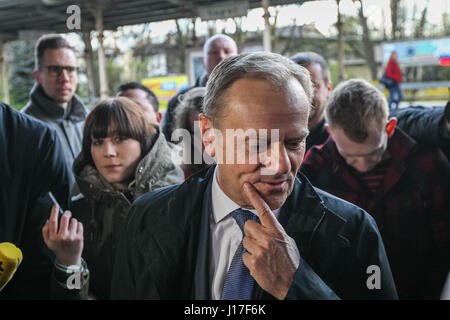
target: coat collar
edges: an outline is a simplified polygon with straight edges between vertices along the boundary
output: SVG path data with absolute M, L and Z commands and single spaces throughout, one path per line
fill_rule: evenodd
M 41 85 L 36 82 L 30 93 L 31 106 L 39 107 L 39 111 L 44 117 L 52 119 L 63 119 L 70 120 L 73 122 L 77 122 L 84 121 L 87 115 L 87 111 L 79 97 L 75 94 L 69 102 L 67 108 L 63 108 L 53 100 L 48 97 L 45 93 Z
M 178 152 L 178 146 L 171 143 L 166 140 L 164 135 L 161 132 L 158 126 L 157 129 L 157 137 L 150 150 L 146 156 L 141 160 L 136 169 L 135 175 L 136 179 L 136 198 L 149 190 L 153 189 L 152 187 L 155 183 L 164 178 L 167 173 L 176 169 L 172 156 L 173 154 Z M 180 176 L 182 179 L 182 172 L 180 168 Z

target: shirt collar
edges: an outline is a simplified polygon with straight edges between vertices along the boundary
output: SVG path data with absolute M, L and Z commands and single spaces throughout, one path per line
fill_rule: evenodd
M 215 223 L 219 222 L 235 210 L 241 208 L 241 207 L 230 198 L 226 195 L 219 185 L 217 180 L 217 176 L 218 166 L 216 166 L 213 177 L 212 188 L 212 201 L 213 215 Z M 272 211 L 278 219 L 278 217 L 280 210 L 281 209 L 277 209 Z M 253 213 L 258 216 L 257 210 L 253 209 L 244 209 Z

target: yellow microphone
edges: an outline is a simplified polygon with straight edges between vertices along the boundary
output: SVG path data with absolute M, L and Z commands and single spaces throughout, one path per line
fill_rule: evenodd
M 21 262 L 23 257 L 21 250 L 11 243 L 7 242 L 2 242 L 4 243 L 0 243 L 0 292 L 11 279 L 16 271 Z

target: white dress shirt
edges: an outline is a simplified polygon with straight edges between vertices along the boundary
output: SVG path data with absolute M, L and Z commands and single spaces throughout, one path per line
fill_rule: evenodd
M 242 208 L 226 195 L 222 190 L 217 181 L 217 174 L 218 166 L 215 169 L 212 185 L 212 215 L 210 215 L 210 236 L 211 234 L 210 269 L 211 297 L 214 300 L 220 300 L 222 294 L 225 278 L 232 261 L 234 255 L 243 237 L 240 229 L 236 221 L 230 214 L 235 210 Z M 278 219 L 279 209 L 278 209 L 273 212 Z M 257 215 L 257 210 L 248 210 Z

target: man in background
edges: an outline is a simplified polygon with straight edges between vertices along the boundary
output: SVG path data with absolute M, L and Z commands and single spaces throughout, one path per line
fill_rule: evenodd
M 55 130 L 61 143 L 63 155 L 67 166 L 71 169 L 74 160 L 81 150 L 82 134 L 84 121 L 88 111 L 83 104 L 79 97 L 75 94 L 77 87 L 77 72 L 78 68 L 74 50 L 67 41 L 61 35 L 55 34 L 47 34 L 38 39 L 35 50 L 35 68 L 34 75 L 36 82 L 30 93 L 30 100 L 22 110 L 22 112 L 32 116 L 48 124 L 51 128 Z M 71 184 L 75 183 L 74 174 L 70 173 Z
M 147 118 L 151 123 L 159 125 L 163 116 L 159 110 L 159 102 L 157 97 L 154 92 L 147 87 L 142 84 L 138 82 L 128 82 L 120 86 L 117 92 L 116 96 L 124 96 L 129 98 L 137 103 L 142 107 Z
M 313 185 L 362 208 L 373 216 L 380 230 L 392 270 L 400 299 L 438 299 L 450 266 L 450 198 L 450 165 L 441 151 L 436 147 L 418 143 L 396 126 L 397 119 L 390 116 L 387 101 L 383 93 L 364 80 L 354 79 L 340 84 L 333 92 L 327 104 L 326 111 L 330 136 L 326 143 L 309 150 L 300 169 L 309 179 Z
M 162 131 L 168 141 L 171 141 L 171 136 L 175 126 L 175 111 L 180 101 L 179 100 L 180 96 L 195 87 L 205 87 L 209 77 L 215 67 L 226 58 L 230 56 L 238 54 L 238 49 L 234 40 L 226 35 L 218 34 L 208 38 L 204 45 L 202 61 L 205 71 L 195 82 L 194 86 L 181 91 L 169 101 L 167 110 L 163 118 L 162 125 Z

